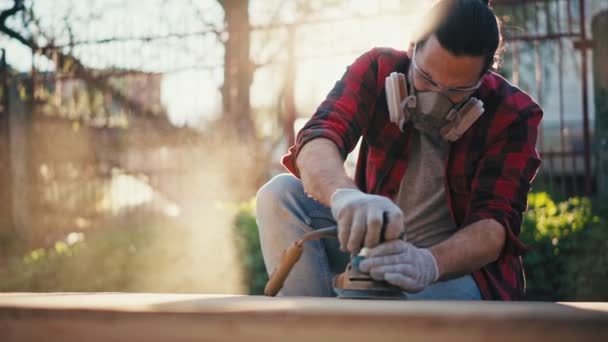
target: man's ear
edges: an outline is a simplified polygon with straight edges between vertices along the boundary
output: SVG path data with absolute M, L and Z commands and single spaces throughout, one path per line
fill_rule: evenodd
M 413 52 L 413 51 L 415 44 L 414 42 L 410 42 L 409 45 L 408 49 L 407 49 L 406 53 L 409 59 L 410 58 L 411 60 Z

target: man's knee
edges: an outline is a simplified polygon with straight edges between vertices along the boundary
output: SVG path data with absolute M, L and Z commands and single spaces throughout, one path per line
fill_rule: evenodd
M 301 181 L 292 175 L 287 173 L 283 173 L 274 177 L 258 190 L 256 196 L 256 205 L 258 216 L 263 215 L 269 211 L 274 211 L 299 192 L 303 191 Z

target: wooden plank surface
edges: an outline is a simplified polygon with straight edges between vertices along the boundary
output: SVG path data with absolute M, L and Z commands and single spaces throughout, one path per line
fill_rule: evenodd
M 541 340 L 562 341 L 608 341 L 608 303 L 556 303 L 444 302 L 342 300 L 327 298 L 273 298 L 249 296 L 174 294 L 81 293 L 0 293 L 0 341 L 198 341 L 203 340 L 226 341 L 232 340 L 263 341 L 283 340 L 296 341 L 328 340 L 335 341 L 393 341 L 397 340 L 460 341 L 537 341 Z

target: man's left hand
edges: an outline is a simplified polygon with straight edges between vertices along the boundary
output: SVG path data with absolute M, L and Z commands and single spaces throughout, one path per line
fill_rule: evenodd
M 367 256 L 359 265 L 359 269 L 370 274 L 373 279 L 378 280 L 384 280 L 389 283 L 399 287 L 408 292 L 414 293 L 419 292 L 438 279 L 438 268 L 436 260 L 431 251 L 425 248 L 418 248 L 411 244 L 400 239 L 386 242 L 375 247 L 369 250 Z

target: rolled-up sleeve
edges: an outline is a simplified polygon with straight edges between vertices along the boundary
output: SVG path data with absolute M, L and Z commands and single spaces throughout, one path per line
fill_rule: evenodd
M 509 123 L 491 143 L 478 165 L 471 187 L 472 195 L 464 222 L 465 226 L 483 219 L 493 219 L 502 224 L 506 231 L 506 241 L 499 260 L 506 253 L 517 256 L 525 253 L 528 249 L 524 243 L 518 238 L 521 229 L 523 212 L 527 209 L 527 196 L 540 165 L 540 159 L 536 149 L 538 129 L 543 114 L 541 108 L 529 99 L 528 105 L 519 110 L 512 111 L 512 116 L 516 118 Z
M 283 157 L 281 162 L 295 177 L 300 177 L 296 164 L 296 159 L 303 146 L 311 140 L 319 138 L 325 138 L 335 143 L 343 159 L 353 150 L 359 138 L 367 130 L 379 90 L 377 85 L 378 63 L 377 58 L 378 52 L 375 48 L 358 57 L 347 69 L 340 80 L 336 82 L 333 88 L 317 109 L 310 119 L 298 133 L 294 144 Z

